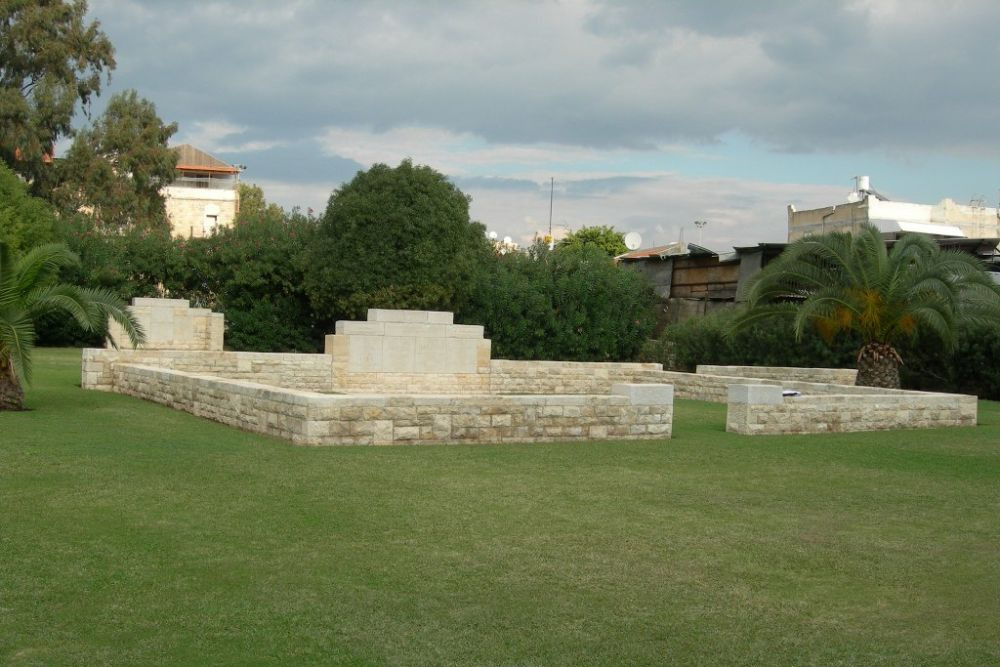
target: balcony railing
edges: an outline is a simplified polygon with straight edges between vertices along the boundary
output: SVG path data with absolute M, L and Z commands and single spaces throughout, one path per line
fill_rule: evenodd
M 183 176 L 181 176 L 175 179 L 171 184 L 172 186 L 181 187 L 213 189 L 235 189 L 238 180 L 232 175 L 226 175 Z

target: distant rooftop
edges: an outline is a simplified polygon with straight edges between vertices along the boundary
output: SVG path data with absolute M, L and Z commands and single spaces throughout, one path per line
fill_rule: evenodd
M 713 251 L 693 243 L 685 244 L 679 240 L 665 245 L 631 251 L 618 256 L 614 259 L 621 261 L 637 260 L 655 258 L 663 259 L 667 257 L 688 255 L 695 256 L 713 256 L 718 254 Z
M 178 154 L 177 170 L 186 171 L 206 171 L 226 173 L 239 173 L 239 168 L 224 162 L 205 152 L 189 144 L 183 144 L 170 149 Z
M 671 256 L 687 254 L 687 249 L 682 242 L 673 242 L 668 244 L 644 249 L 638 249 L 620 255 L 615 259 L 622 260 L 631 260 L 646 259 L 655 257 L 660 258 Z

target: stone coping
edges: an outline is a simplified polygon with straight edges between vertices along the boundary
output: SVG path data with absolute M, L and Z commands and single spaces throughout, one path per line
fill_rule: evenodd
M 820 368 L 814 367 L 784 367 L 717 365 L 698 364 L 696 368 L 696 374 L 733 377 L 769 379 L 781 381 L 798 381 L 845 385 L 854 385 L 858 371 L 854 369 Z

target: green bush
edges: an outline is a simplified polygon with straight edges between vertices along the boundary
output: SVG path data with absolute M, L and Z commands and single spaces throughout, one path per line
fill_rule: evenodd
M 68 270 L 62 279 L 69 283 L 109 289 L 125 299 L 146 296 L 188 299 L 196 307 L 205 307 L 226 315 L 226 347 L 237 350 L 318 352 L 323 334 L 332 331 L 333 322 L 315 317 L 303 289 L 303 252 L 315 233 L 315 221 L 296 213 L 287 216 L 278 209 L 265 209 L 251 215 L 242 215 L 235 226 L 220 229 L 214 236 L 198 239 L 174 239 L 164 230 L 134 229 L 118 233 L 99 232 L 83 215 L 68 221 L 60 229 L 72 249 L 81 257 L 81 264 Z M 103 333 L 85 333 L 68 318 L 47 321 L 40 342 L 46 345 L 102 345 Z
M 178 242 L 182 248 L 183 271 L 174 277 L 170 290 L 172 297 L 190 299 L 194 304 L 224 313 L 226 320 L 226 346 L 233 350 L 318 352 L 323 334 L 332 332 L 333 322 L 315 315 L 303 288 L 304 274 L 303 254 L 316 234 L 316 221 L 294 212 L 286 216 L 278 209 L 242 216 L 235 225 L 221 229 L 210 237 Z
M 551 252 L 543 245 L 535 245 L 529 254 L 515 253 L 496 257 L 485 263 L 477 279 L 470 307 L 459 313 L 461 321 L 483 324 L 492 343 L 494 358 L 593 361 L 633 360 L 654 326 L 656 297 L 644 276 L 630 269 L 619 269 L 601 249 L 592 247 L 572 248 Z
M 1000 324 L 987 325 L 964 326 L 959 329 L 956 344 L 953 350 L 945 351 L 940 341 L 932 336 L 921 336 L 900 351 L 904 361 L 900 369 L 903 387 L 923 390 L 973 394 L 983 399 L 1000 400 L 1000 370 L 996 364 L 1000 356 Z
M 666 326 L 659 341 L 652 341 L 643 346 L 643 360 L 664 364 L 665 368 L 687 371 L 692 371 L 700 364 L 843 368 L 854 368 L 856 361 L 856 352 L 861 343 L 852 336 L 841 336 L 828 345 L 817 332 L 807 330 L 799 340 L 795 340 L 790 321 L 777 319 L 762 322 L 730 334 L 732 320 L 740 313 L 739 309 L 727 309 L 704 316 L 692 318 L 678 324 Z
M 727 310 L 668 326 L 659 339 L 646 341 L 639 356 L 641 360 L 663 364 L 668 369 L 691 371 L 699 364 L 743 365 L 842 368 L 854 368 L 861 341 L 855 337 L 841 336 L 828 345 L 816 332 L 807 331 L 799 341 L 794 340 L 789 321 L 769 320 L 727 337 L 729 323 L 738 314 L 738 310 Z M 1000 400 L 1000 373 L 996 361 L 1000 356 L 1000 325 L 977 325 L 960 327 L 955 348 L 948 352 L 939 339 L 926 333 L 898 348 L 904 362 L 901 368 L 902 387 L 909 389 L 973 394 L 985 399 Z

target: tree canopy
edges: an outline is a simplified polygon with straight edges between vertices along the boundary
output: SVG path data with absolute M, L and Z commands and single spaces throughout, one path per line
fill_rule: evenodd
M 0 161 L 0 242 L 5 242 L 16 252 L 48 242 L 53 239 L 56 222 L 55 214 L 49 202 L 29 195 L 26 184 L 9 168 Z
M 52 194 L 53 200 L 67 213 L 85 210 L 97 226 L 102 228 L 151 227 L 165 224 L 164 199 L 160 191 L 174 180 L 177 154 L 168 147 L 168 140 L 177 130 L 176 123 L 165 124 L 157 114 L 153 103 L 138 96 L 137 91 L 129 90 L 113 95 L 105 110 L 92 126 L 78 131 L 66 157 L 58 162 L 56 178 L 58 183 Z
M 277 204 L 267 202 L 262 188 L 256 184 L 240 182 L 237 186 L 239 206 L 239 211 L 235 221 L 237 225 L 250 221 L 256 221 L 266 219 L 279 221 L 285 219 L 285 211 Z
M 242 208 L 236 225 L 221 228 L 209 237 L 186 241 L 182 271 L 171 288 L 173 293 L 182 294 L 203 306 L 226 314 L 226 344 L 236 349 L 279 352 L 286 351 L 313 352 L 318 348 L 323 335 L 332 331 L 332 322 L 322 321 L 314 315 L 302 285 L 307 264 L 302 261 L 303 253 L 311 246 L 316 233 L 317 222 L 296 212 L 286 215 L 278 206 L 262 201 L 257 214 Z
M 976 258 L 958 251 L 941 250 L 931 238 L 915 234 L 904 235 L 888 249 L 877 227 L 866 225 L 853 235 L 841 232 L 803 238 L 789 245 L 782 254 L 753 278 L 746 289 L 747 309 L 734 323 L 739 328 L 769 316 L 791 316 L 796 339 L 811 325 L 829 341 L 840 332 L 855 332 L 863 343 L 858 355 L 858 385 L 898 387 L 901 358 L 895 346 L 922 331 L 937 338 L 947 349 L 954 344 L 958 322 L 986 323 L 1000 316 L 1000 289 Z
M 461 314 L 463 320 L 483 324 L 492 343 L 495 358 L 591 361 L 619 361 L 633 359 L 654 328 L 658 300 L 645 275 L 631 269 L 618 267 L 600 248 L 588 246 L 552 251 L 543 243 L 537 243 L 526 253 L 517 252 L 494 257 L 483 265 L 471 306 Z
M 441 174 L 427 166 L 414 166 L 410 160 L 405 160 L 396 167 L 378 164 L 358 174 L 348 183 L 332 194 L 320 224 L 317 239 L 307 253 L 306 290 L 315 309 L 334 318 L 363 318 L 369 307 L 457 310 L 471 290 L 471 277 L 477 264 L 490 254 L 483 226 L 469 219 L 469 198 Z
M 610 257 L 615 257 L 628 251 L 624 241 L 624 235 L 610 226 L 585 227 L 571 233 L 556 243 L 556 250 L 577 249 L 583 247 L 595 247 L 601 250 Z
M 0 158 L 29 180 L 36 180 L 41 176 L 57 139 L 69 133 L 77 102 L 86 106 L 93 96 L 100 94 L 103 76 L 115 68 L 113 47 L 96 22 L 85 22 L 87 3 L 83 0 L 6 0 L 0 4 Z

